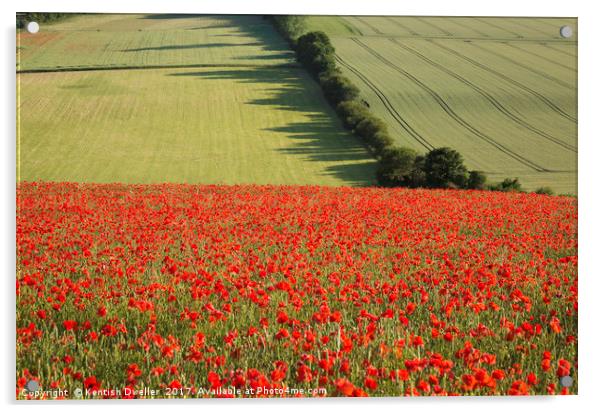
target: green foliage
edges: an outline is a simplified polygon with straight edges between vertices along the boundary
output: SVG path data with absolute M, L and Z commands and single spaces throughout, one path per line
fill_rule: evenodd
M 319 77 L 324 72 L 330 72 L 336 70 L 336 65 L 334 57 L 335 49 L 327 35 L 323 32 L 317 31 L 306 33 L 298 38 L 296 44 L 296 50 L 298 59 L 315 77 Z
M 487 178 L 485 174 L 481 171 L 471 170 L 468 175 L 467 188 L 470 189 L 476 189 L 480 190 L 485 189 L 485 186 Z
M 17 28 L 24 28 L 27 23 L 33 21 L 40 23 L 50 23 L 58 21 L 72 16 L 77 15 L 77 13 L 18 13 L 17 16 Z
M 463 162 L 463 159 L 460 153 L 450 148 L 445 147 L 433 149 L 429 152 L 425 158 L 424 169 L 426 176 L 426 182 L 428 186 L 438 188 L 463 188 L 467 186 L 468 178 L 468 172 Z
M 369 110 L 361 103 L 356 100 L 350 100 L 341 102 L 337 105 L 336 110 L 339 117 L 342 121 L 344 126 L 348 129 L 352 130 L 356 127 L 359 122 L 370 115 Z
M 522 192 L 522 187 L 518 179 L 519 178 L 510 179 L 512 178 L 507 178 L 503 180 L 504 181 L 489 186 L 489 189 L 494 191 L 511 192 Z
M 366 139 L 370 139 L 374 135 L 380 132 L 387 133 L 387 126 L 385 122 L 378 118 L 372 115 L 368 115 L 359 122 L 354 130 L 355 133 L 362 138 Z
M 540 187 L 535 190 L 534 193 L 538 194 L 549 195 L 553 195 L 554 193 L 554 192 L 551 187 L 543 186 L 545 187 Z
M 267 16 L 273 23 L 277 31 L 287 39 L 291 44 L 295 44 L 297 39 L 305 30 L 306 16 L 284 15 L 273 15 L 271 16 Z
M 379 184 L 385 186 L 413 186 L 413 175 L 415 167 L 415 162 L 418 155 L 414 150 L 404 147 L 389 147 L 383 151 L 380 164 L 377 170 L 377 179 Z
M 344 76 L 338 71 L 333 71 L 324 73 L 321 75 L 319 80 L 326 98 L 335 107 L 340 103 L 344 101 L 350 101 L 356 99 L 359 95 L 359 90 L 348 78 Z

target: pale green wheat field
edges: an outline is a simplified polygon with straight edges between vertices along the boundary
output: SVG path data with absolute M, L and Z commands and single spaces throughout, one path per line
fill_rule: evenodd
M 18 179 L 28 181 L 40 180 L 59 181 L 149 183 L 159 182 L 354 185 L 374 185 L 375 161 L 355 137 L 343 129 L 335 114 L 323 98 L 318 85 L 304 70 L 295 64 L 291 53 L 279 35 L 259 16 L 187 16 L 89 15 L 73 18 L 46 28 L 36 35 L 20 33 L 20 70 L 51 70 L 38 73 L 18 73 Z
M 434 147 L 448 146 L 461 151 L 469 168 L 485 171 L 492 182 L 507 177 L 518 177 L 526 190 L 549 185 L 558 193 L 577 193 L 577 19 L 523 18 L 374 17 L 309 17 L 308 23 L 310 30 L 324 30 L 330 35 L 336 49 L 339 67 L 360 87 L 363 97 L 374 112 L 385 120 L 397 142 L 424 152 Z M 565 24 L 571 25 L 575 32 L 573 38 L 562 39 L 558 29 Z

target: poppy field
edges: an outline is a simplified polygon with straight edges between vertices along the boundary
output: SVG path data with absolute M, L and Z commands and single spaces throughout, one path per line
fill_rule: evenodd
M 83 389 L 83 398 L 166 397 L 286 397 L 575 394 L 577 390 L 577 198 L 520 193 L 309 186 L 207 185 L 165 184 L 149 185 L 19 182 L 17 188 L 16 398 L 36 397 L 23 390 L 30 380 L 36 380 L 44 390 L 69 390 L 70 394 L 57 397 L 73 398 L 74 389 Z M 571 387 L 562 387 L 559 378 L 569 376 L 574 380 Z

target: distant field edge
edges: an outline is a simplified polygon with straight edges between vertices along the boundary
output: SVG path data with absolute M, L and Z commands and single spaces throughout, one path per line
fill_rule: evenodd
M 133 70 L 156 69 L 175 69 L 198 68 L 249 68 L 272 69 L 295 68 L 302 68 L 298 63 L 287 63 L 285 64 L 264 65 L 242 64 L 194 64 L 172 65 L 145 65 L 111 66 L 97 66 L 75 67 L 41 68 L 32 69 L 16 70 L 16 74 L 39 73 L 68 72 L 100 71 L 119 70 Z

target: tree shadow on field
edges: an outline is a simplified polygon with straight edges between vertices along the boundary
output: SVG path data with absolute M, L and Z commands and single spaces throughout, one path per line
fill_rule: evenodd
M 169 45 L 153 47 L 148 47 L 120 50 L 124 52 L 156 51 L 171 50 L 201 49 L 208 48 L 230 47 L 237 46 L 262 46 L 262 43 L 258 42 L 253 42 L 249 43 L 203 43 L 195 44 L 173 45 Z
M 140 19 L 160 20 L 179 19 L 190 19 L 196 27 L 191 27 L 179 29 L 185 31 L 199 31 L 208 30 L 207 35 L 211 37 L 215 36 L 224 37 L 224 41 L 228 41 L 232 37 L 232 43 L 214 43 L 215 47 L 222 46 L 226 47 L 231 46 L 260 46 L 262 50 L 269 51 L 277 51 L 281 52 L 290 51 L 288 46 L 284 39 L 276 32 L 270 22 L 264 19 L 260 16 L 252 15 L 196 15 L 192 14 L 188 15 L 176 14 L 151 14 L 140 17 Z M 123 51 L 169 50 L 183 49 L 199 47 L 213 47 L 206 45 L 175 45 L 160 46 L 137 49 L 129 49 Z M 236 43 L 236 37 L 245 37 L 250 40 L 246 44 Z M 222 32 L 214 32 L 222 28 Z
M 343 129 L 336 115 L 324 99 L 317 83 L 301 68 L 254 67 L 254 68 L 214 70 L 210 69 L 191 72 L 179 72 L 168 74 L 172 76 L 183 76 L 197 78 L 201 81 L 229 79 L 238 82 L 256 85 L 262 96 L 248 101 L 242 104 L 265 106 L 265 110 L 282 110 L 302 113 L 306 120 L 261 129 L 266 132 L 264 139 L 272 139 L 270 131 L 285 135 L 289 142 L 283 147 L 274 150 L 286 156 L 299 157 L 305 161 L 325 163 L 320 173 L 326 176 L 333 176 L 341 180 L 343 184 L 351 186 L 367 186 L 375 184 L 375 173 L 376 163 L 358 138 Z

